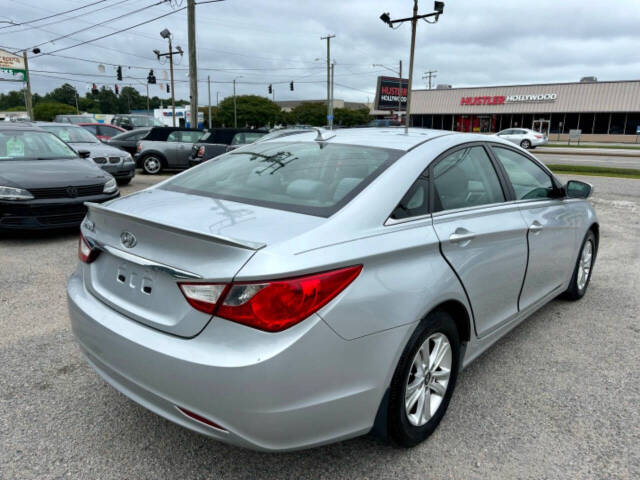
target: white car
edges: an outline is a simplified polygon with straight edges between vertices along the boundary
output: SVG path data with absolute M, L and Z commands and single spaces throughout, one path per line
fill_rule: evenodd
M 498 132 L 496 135 L 503 139 L 510 141 L 520 146 L 525 149 L 535 148 L 537 146 L 548 144 L 548 137 L 544 134 L 533 130 L 521 128 L 511 128 Z

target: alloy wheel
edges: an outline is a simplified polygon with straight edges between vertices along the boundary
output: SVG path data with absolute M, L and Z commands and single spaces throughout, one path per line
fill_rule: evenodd
M 589 277 L 592 266 L 593 256 L 593 244 L 591 240 L 588 240 L 585 244 L 582 250 L 581 255 L 579 262 L 577 274 L 577 288 L 581 291 L 585 288 Z
M 147 173 L 152 174 L 156 174 L 160 171 L 161 167 L 161 163 L 159 159 L 155 157 L 147 157 L 144 161 L 144 169 Z
M 427 423 L 436 412 L 444 399 L 451 374 L 452 360 L 452 350 L 448 337 L 439 332 L 431 335 L 426 339 L 418 350 L 413 360 L 408 376 L 405 389 L 405 409 L 408 420 L 413 426 L 422 426 Z

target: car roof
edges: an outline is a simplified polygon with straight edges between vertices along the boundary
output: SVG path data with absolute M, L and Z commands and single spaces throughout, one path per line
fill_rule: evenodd
M 37 131 L 42 131 L 42 129 L 32 122 L 0 122 L 0 130 L 16 130 Z
M 455 131 L 427 129 L 411 127 L 406 134 L 403 127 L 370 127 L 368 128 L 347 128 L 332 130 L 314 128 L 294 135 L 287 135 L 266 140 L 265 143 L 287 141 L 298 142 L 315 141 L 319 130 L 327 143 L 346 144 L 396 149 L 406 151 L 435 138 L 451 135 L 455 135 L 459 142 L 486 141 L 488 136 L 479 134 L 454 132 Z
M 56 122 L 36 121 L 38 122 L 33 122 L 34 125 L 39 126 L 50 126 L 69 127 L 69 126 L 74 127 L 81 128 L 80 124 L 75 124 L 63 122 Z

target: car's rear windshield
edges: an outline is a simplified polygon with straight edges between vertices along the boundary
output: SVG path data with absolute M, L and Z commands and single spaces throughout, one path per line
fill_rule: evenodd
M 62 124 L 60 126 L 56 125 L 46 125 L 42 127 L 45 130 L 54 134 L 64 141 L 70 143 L 101 143 L 92 133 L 79 126 L 66 125 Z
M 308 214 L 317 216 L 328 217 L 343 207 L 383 171 L 405 152 L 398 150 L 339 144 L 330 144 L 314 142 L 268 142 L 254 144 L 211 160 L 165 183 L 161 188 L 169 190 Z

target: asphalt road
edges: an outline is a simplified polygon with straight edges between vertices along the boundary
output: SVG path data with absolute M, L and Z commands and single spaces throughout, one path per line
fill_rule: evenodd
M 449 411 L 437 431 L 426 443 L 405 451 L 366 437 L 306 451 L 283 454 L 257 453 L 227 446 L 179 427 L 140 407 L 107 385 L 85 362 L 72 338 L 66 310 L 65 281 L 76 265 L 77 233 L 0 238 L 0 479 L 59 478 L 87 479 L 296 478 L 488 479 L 640 478 L 640 180 L 588 178 L 597 187 L 594 200 L 601 222 L 601 248 L 587 297 L 577 303 L 555 300 L 511 332 L 461 374 Z M 155 180 L 141 175 L 125 191 L 132 191 Z
M 623 168 L 631 168 L 640 169 L 640 156 L 634 157 L 595 155 L 563 154 L 546 154 L 537 152 L 534 150 L 530 152 L 546 164 L 582 165 Z

